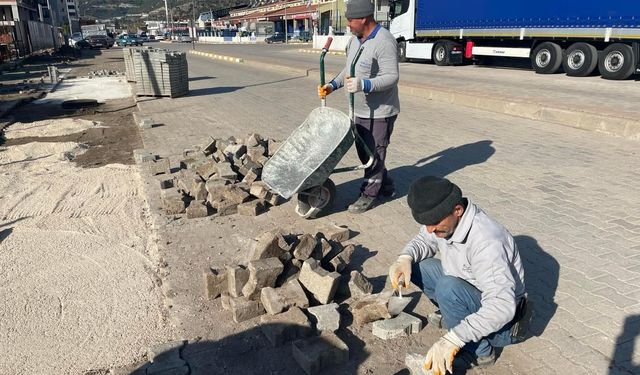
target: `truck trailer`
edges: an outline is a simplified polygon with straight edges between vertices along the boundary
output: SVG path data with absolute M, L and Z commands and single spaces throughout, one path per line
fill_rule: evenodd
M 390 5 L 391 22 L 389 29 L 398 42 L 398 50 L 400 61 L 411 59 L 429 60 L 440 66 L 461 64 L 486 56 L 530 59 L 533 69 L 539 74 L 552 74 L 562 71 L 571 76 L 587 76 L 595 74 L 597 68 L 604 79 L 624 80 L 636 73 L 640 73 L 640 1 L 634 0 L 613 1 L 589 0 L 548 0 L 526 1 L 502 0 L 395 0 Z

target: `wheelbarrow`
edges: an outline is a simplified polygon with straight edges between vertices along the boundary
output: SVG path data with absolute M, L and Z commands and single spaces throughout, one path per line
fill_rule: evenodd
M 271 189 L 287 200 L 296 194 L 296 214 L 308 219 L 314 218 L 331 208 L 335 200 L 336 186 L 329 176 L 333 173 L 338 173 L 366 169 L 373 164 L 374 158 L 371 151 L 355 129 L 354 94 L 350 94 L 350 117 L 336 109 L 327 107 L 325 98 L 321 98 L 321 106 L 313 110 L 299 127 L 283 142 L 279 148 L 263 167 L 262 180 Z M 340 168 L 335 168 L 351 147 L 354 141 L 360 142 L 369 158 L 367 164 Z M 320 84 L 325 85 L 324 58 L 333 39 L 329 37 L 320 55 Z M 354 76 L 356 64 L 362 52 L 361 47 L 350 67 L 350 76 Z

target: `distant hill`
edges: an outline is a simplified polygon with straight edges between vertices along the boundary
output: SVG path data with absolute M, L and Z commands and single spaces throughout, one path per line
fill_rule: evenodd
M 80 15 L 94 17 L 98 19 L 107 19 L 134 14 L 146 13 L 150 13 L 151 17 L 156 16 L 164 17 L 164 0 L 128 0 L 124 1 L 102 0 L 80 0 Z M 248 4 L 250 0 L 199 0 L 194 2 L 196 6 L 196 14 L 211 10 L 216 11 L 216 10 Z M 192 11 L 191 6 L 192 0 L 168 0 L 170 11 L 173 11 L 174 18 L 187 18 L 191 17 Z

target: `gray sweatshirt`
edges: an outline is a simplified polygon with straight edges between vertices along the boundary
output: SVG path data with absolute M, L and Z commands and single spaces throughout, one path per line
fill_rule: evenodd
M 331 82 L 335 90 L 343 86 L 346 78 L 349 74 L 351 64 L 362 45 L 364 49 L 357 63 L 354 76 L 363 80 L 363 91 L 355 93 L 354 113 L 357 117 L 378 119 L 390 117 L 398 114 L 400 110 L 397 85 L 399 78 L 397 47 L 395 39 L 388 30 L 378 25 L 363 43 L 354 35 L 347 46 L 347 53 L 346 66 Z
M 463 342 L 476 342 L 492 333 L 497 331 L 514 318 L 518 301 L 525 295 L 524 272 L 516 244 L 511 234 L 501 225 L 489 217 L 470 201 L 452 236 L 445 240 L 427 232 L 423 225 L 418 235 L 407 244 L 402 252 L 412 257 L 414 262 L 419 262 L 440 252 L 444 274 L 464 279 L 482 292 L 481 308 L 475 313 L 468 316 L 455 327 L 449 327 Z

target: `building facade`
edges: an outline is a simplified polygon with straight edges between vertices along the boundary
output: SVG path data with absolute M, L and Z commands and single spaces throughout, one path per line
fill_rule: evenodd
M 0 60 L 7 60 L 25 56 L 38 51 L 59 46 L 60 42 L 59 34 L 57 28 L 48 23 L 42 22 L 45 18 L 52 18 L 48 9 L 46 0 L 0 0 Z M 48 11 L 43 11 L 45 7 Z

